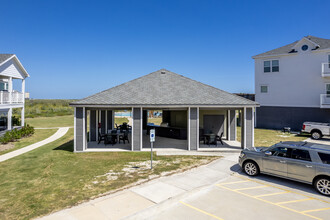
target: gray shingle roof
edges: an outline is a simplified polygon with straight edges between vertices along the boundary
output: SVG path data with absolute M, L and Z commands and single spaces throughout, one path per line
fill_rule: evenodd
M 72 105 L 154 105 L 236 105 L 258 105 L 258 103 L 249 100 L 238 96 L 213 87 L 196 81 L 178 74 L 162 69 L 144 76 L 109 89 L 72 103 Z
M 0 54 L 0 64 L 1 64 L 9 58 L 15 54 Z
M 279 55 L 289 53 L 294 45 L 300 41 L 296 41 L 294 42 L 289 44 L 272 50 L 259 54 L 253 57 L 259 57 L 271 55 Z M 312 36 L 305 37 L 320 46 L 315 50 L 326 49 L 330 48 L 330 39 L 325 39 Z

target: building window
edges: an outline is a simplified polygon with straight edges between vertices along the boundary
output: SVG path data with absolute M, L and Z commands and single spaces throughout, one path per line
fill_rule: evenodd
M 7 91 L 8 89 L 8 83 L 6 82 L 0 81 L 0 91 Z
M 330 53 L 328 56 L 328 66 L 330 69 Z
M 326 91 L 327 97 L 330 97 L 330 84 L 326 84 Z
M 304 45 L 300 48 L 304 51 L 308 50 L 308 45 Z
M 262 87 L 261 85 L 261 91 L 260 89 L 261 93 L 268 93 L 268 86 L 263 85 Z
M 270 61 L 264 61 L 264 71 L 265 73 L 270 72 L 279 72 L 279 60 L 272 60 Z

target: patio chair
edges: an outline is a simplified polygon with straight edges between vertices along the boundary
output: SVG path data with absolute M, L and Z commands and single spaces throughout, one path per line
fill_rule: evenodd
M 222 139 L 223 135 L 223 131 L 220 136 L 217 135 L 216 137 L 217 141 L 220 141 L 221 145 L 224 145 Z
M 100 130 L 99 132 L 98 130 L 98 144 L 103 140 L 105 140 L 106 134 L 101 134 Z
M 125 145 L 125 141 L 126 139 L 129 144 L 128 133 L 128 131 L 126 131 L 121 135 L 119 135 L 119 139 L 118 143 L 120 143 L 121 139 Z
M 208 145 L 211 146 L 209 145 L 213 144 L 217 146 L 217 138 L 215 134 L 212 134 L 208 135 L 206 140 Z

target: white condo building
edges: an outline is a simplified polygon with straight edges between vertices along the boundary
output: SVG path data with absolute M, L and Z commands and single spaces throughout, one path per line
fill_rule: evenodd
M 25 80 L 29 75 L 21 63 L 18 59 L 15 54 L 0 54 L 0 131 L 5 130 L 10 130 L 13 128 L 12 119 L 12 110 L 15 108 L 21 108 L 21 122 L 19 126 L 24 126 L 24 120 L 25 84 Z
M 255 99 L 260 105 L 256 112 L 256 126 L 262 128 L 271 128 L 280 129 L 284 127 L 290 127 L 294 130 L 300 130 L 304 121 L 326 122 L 330 122 L 330 39 L 326 39 L 310 36 L 306 36 L 299 40 L 292 43 L 270 51 L 254 56 L 255 64 Z

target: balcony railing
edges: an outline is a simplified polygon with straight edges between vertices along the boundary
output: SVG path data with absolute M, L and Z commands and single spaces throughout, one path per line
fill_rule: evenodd
M 320 107 L 323 108 L 330 108 L 330 94 L 321 94 L 320 97 Z
M 322 74 L 321 72 L 322 76 L 323 77 L 330 77 L 330 63 L 322 63 Z
M 12 92 L 12 93 L 5 91 L 0 91 L 0 104 L 17 104 L 24 103 L 24 94 L 19 92 Z

